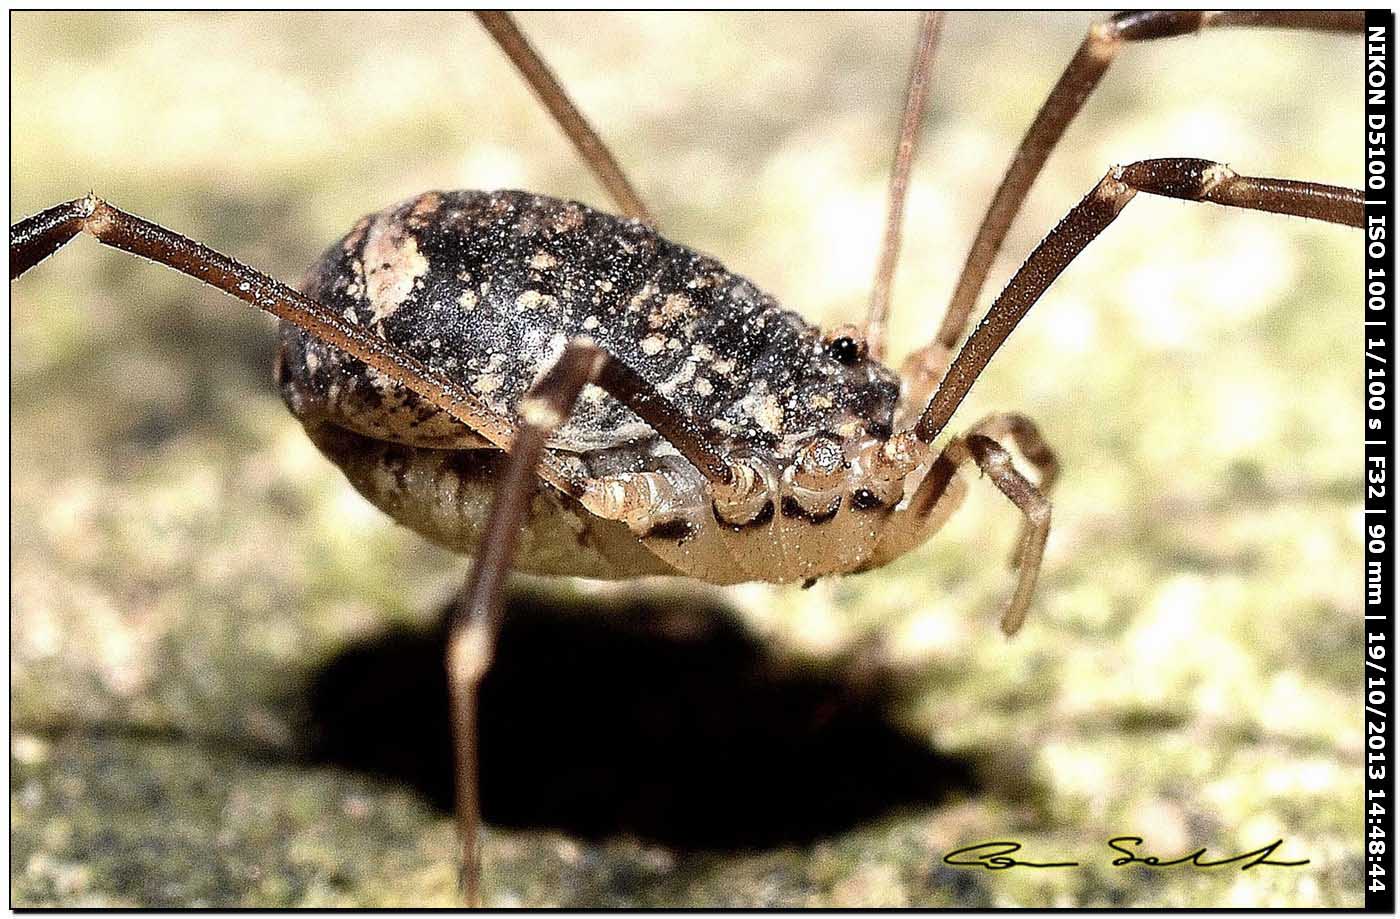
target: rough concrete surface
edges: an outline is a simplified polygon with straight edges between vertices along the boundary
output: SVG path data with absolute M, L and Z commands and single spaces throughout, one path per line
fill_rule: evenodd
M 1360 238 L 1354 231 L 1173 201 L 1138 200 L 1053 288 L 976 387 L 955 428 L 998 408 L 1032 414 L 1065 463 L 1040 592 L 1026 630 L 1008 642 L 996 627 L 1018 517 L 985 481 L 937 538 L 884 570 L 803 590 L 754 585 L 721 592 L 653 585 L 640 597 L 589 584 L 520 582 L 485 706 L 486 898 L 494 906 L 1356 906 L 1361 903 Z M 79 240 L 12 286 L 11 878 L 13 906 L 427 906 L 453 903 L 454 875 L 436 629 L 466 565 L 390 524 L 355 495 L 282 409 L 271 384 L 272 324 L 188 280 Z M 12 14 L 12 218 L 90 190 L 291 281 L 361 214 L 433 187 L 515 187 L 608 203 L 475 23 L 462 16 L 62 15 Z M 523 15 L 522 23 L 617 149 L 669 236 L 712 253 L 817 322 L 859 317 L 873 268 L 912 16 Z M 992 277 L 995 285 L 1111 164 L 1151 156 L 1209 156 L 1251 173 L 1359 184 L 1360 39 L 1255 32 L 1212 35 L 1126 49 L 1038 184 Z M 1092 16 L 951 16 L 937 61 L 895 298 L 895 358 L 931 336 L 983 208 L 1015 143 Z M 1108 838 L 1143 836 L 1142 854 L 1240 854 L 1282 839 L 1274 857 L 1303 867 L 1114 868 Z M 1021 858 L 1079 867 L 993 871 L 945 864 L 947 852 L 985 840 L 1019 840 Z

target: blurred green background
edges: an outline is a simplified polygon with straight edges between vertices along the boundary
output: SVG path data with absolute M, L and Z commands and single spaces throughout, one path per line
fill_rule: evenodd
M 881 572 L 798 590 L 750 584 L 705 600 L 686 627 L 705 631 L 731 615 L 773 672 L 830 678 L 836 706 L 880 686 L 878 715 L 925 749 L 971 764 L 973 786 L 937 804 L 900 803 L 832 834 L 790 845 L 688 852 L 624 835 L 584 840 L 556 829 L 487 831 L 487 900 L 498 905 L 1356 906 L 1361 905 L 1360 236 L 1299 220 L 1140 197 L 1049 292 L 976 388 L 957 421 L 1012 407 L 1035 416 L 1065 464 L 1042 583 L 1029 626 L 1011 642 L 994 625 L 1012 581 L 1002 564 L 1019 518 L 985 482 L 934 541 Z M 306 685 L 346 648 L 396 629 L 432 629 L 466 565 L 380 517 L 312 449 L 271 387 L 272 323 L 190 280 L 80 240 L 12 286 L 12 905 L 433 905 L 453 902 L 452 821 L 401 783 L 308 761 Z M 429 188 L 518 187 L 609 206 L 571 150 L 473 20 L 463 15 L 61 14 L 11 13 L 11 220 L 91 191 L 290 281 L 362 214 Z M 712 253 L 815 321 L 831 324 L 860 315 L 872 270 L 915 17 L 911 15 L 523 14 L 520 22 L 612 145 L 671 238 Z M 1251 173 L 1359 185 L 1360 39 L 1237 31 L 1127 48 L 1037 184 L 991 282 L 998 283 L 1110 165 L 1150 156 L 1203 156 Z M 900 355 L 931 336 L 985 205 L 1020 135 L 1094 16 L 952 14 L 939 50 L 895 293 L 894 344 Z M 1284 838 L 1278 859 L 1311 859 L 1303 868 L 1112 869 L 1104 840 L 1124 833 L 1147 837 L 1157 855 L 1242 852 Z M 1083 861 L 1075 869 L 990 872 L 941 866 L 944 852 L 989 838 L 1022 840 L 1027 859 Z M 714 783 L 742 786 L 751 760 L 738 749 Z M 596 585 L 531 586 L 592 604 Z

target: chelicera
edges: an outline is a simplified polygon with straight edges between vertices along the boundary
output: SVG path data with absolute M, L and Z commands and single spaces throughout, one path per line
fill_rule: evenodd
M 1093 29 L 1032 126 L 985 220 L 939 335 L 895 373 L 884 366 L 886 318 L 903 201 L 939 19 L 922 20 L 891 186 L 886 242 L 866 322 L 823 334 L 715 260 L 662 238 L 636 194 L 507 18 L 486 17 L 490 29 L 580 147 L 624 214 L 618 218 L 573 202 L 520 192 L 429 192 L 363 219 L 312 268 L 300 293 L 185 238 L 88 196 L 44 211 L 11 227 L 11 275 L 15 278 L 80 232 L 188 273 L 285 320 L 277 377 L 285 399 L 318 445 L 371 501 L 429 538 L 477 556 L 447 653 L 454 698 L 464 876 L 470 899 L 477 896 L 474 692 L 490 657 L 507 569 L 596 577 L 678 574 L 720 583 L 760 580 L 799 582 L 878 567 L 925 541 L 955 509 L 967 489 L 959 472 L 974 466 L 1025 514 L 1016 585 L 1001 622 L 1008 634 L 1019 629 L 1030 606 L 1049 525 L 1055 457 L 1029 418 L 996 414 L 935 446 L 982 369 L 1051 281 L 1140 192 L 1361 225 L 1360 193 L 1313 183 L 1250 178 L 1203 159 L 1160 159 L 1113 168 L 1036 249 L 959 350 L 970 312 L 1016 209 L 1051 149 L 1122 45 L 1217 26 L 1257 25 L 1337 31 L 1360 29 L 1359 14 L 1280 13 L 1126 13 Z M 1023 475 L 1005 444 L 1014 446 L 1034 473 Z

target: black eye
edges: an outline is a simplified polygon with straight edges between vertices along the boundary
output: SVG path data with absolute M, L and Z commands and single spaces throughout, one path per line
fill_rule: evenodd
M 856 364 L 861 358 L 861 347 L 855 340 L 847 336 L 840 336 L 828 342 L 826 350 L 828 355 L 841 364 L 849 366 Z

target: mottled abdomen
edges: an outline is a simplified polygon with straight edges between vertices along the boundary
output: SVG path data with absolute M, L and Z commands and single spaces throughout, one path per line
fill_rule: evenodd
M 819 331 L 714 260 L 662 238 L 648 227 L 570 202 L 519 192 L 432 192 L 363 219 L 308 272 L 304 292 L 472 390 L 508 424 L 522 395 L 574 337 L 587 335 L 652 383 L 681 413 L 711 430 L 730 452 L 757 454 L 781 471 L 801 444 L 820 434 L 843 440 L 888 436 L 899 390 L 895 376 L 876 362 L 833 358 Z M 461 508 L 458 528 L 442 499 L 450 463 L 426 451 L 490 449 L 484 438 L 339 350 L 284 324 L 279 378 L 285 401 L 358 489 L 397 520 L 452 548 L 470 552 L 485 508 Z M 571 418 L 548 442 L 556 455 L 567 455 L 581 478 L 658 469 L 680 461 L 646 424 L 598 388 L 587 387 Z M 531 518 L 537 559 L 525 550 L 518 567 L 559 574 L 562 532 L 577 529 L 582 508 L 563 497 L 557 508 Z M 618 577 L 673 569 L 674 564 L 624 552 L 612 525 L 584 528 L 608 545 L 598 553 L 607 564 L 579 563 L 577 574 Z M 401 445 L 393 461 L 434 475 L 405 477 L 373 467 L 386 456 L 385 442 Z M 746 564 L 724 563 L 725 571 L 704 571 L 713 580 L 762 578 Z M 463 458 L 456 465 L 476 473 L 482 462 Z M 340 438 L 335 430 L 354 432 L 362 438 Z

